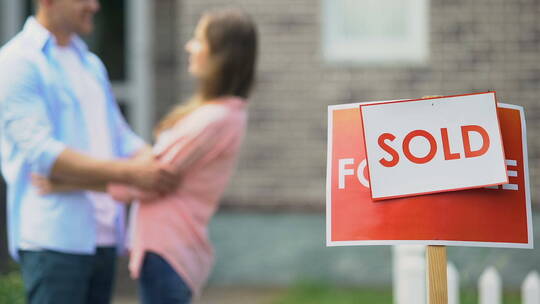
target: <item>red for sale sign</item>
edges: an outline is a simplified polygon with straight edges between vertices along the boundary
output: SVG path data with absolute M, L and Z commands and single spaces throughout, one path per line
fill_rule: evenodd
M 326 208 L 327 246 L 366 245 L 385 245 L 408 244 L 525 248 L 533 248 L 533 242 L 529 188 L 525 122 L 523 109 L 518 106 L 499 104 L 497 110 L 504 152 L 508 183 L 492 187 L 399 198 L 375 202 L 371 200 L 360 108 L 361 103 L 329 106 L 328 113 L 327 203 Z M 462 173 L 464 177 L 471 173 L 464 169 Z

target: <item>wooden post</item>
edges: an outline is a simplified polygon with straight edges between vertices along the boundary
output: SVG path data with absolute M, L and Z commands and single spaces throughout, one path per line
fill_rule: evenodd
M 448 296 L 447 273 L 447 261 L 446 246 L 427 246 L 428 281 L 429 297 L 429 304 L 448 304 Z

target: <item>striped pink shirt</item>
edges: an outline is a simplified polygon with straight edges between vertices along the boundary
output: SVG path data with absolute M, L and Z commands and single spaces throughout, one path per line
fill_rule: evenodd
M 182 174 L 177 188 L 173 193 L 159 197 L 147 194 L 140 195 L 140 203 L 134 205 L 130 260 L 130 270 L 133 278 L 137 278 L 146 252 L 151 251 L 160 255 L 175 269 L 191 288 L 195 295 L 199 294 L 209 275 L 214 262 L 214 252 L 208 236 L 208 223 L 218 207 L 219 200 L 234 170 L 241 143 L 245 133 L 246 121 L 246 113 L 245 100 L 230 97 L 217 100 L 200 107 L 160 135 L 153 149 L 154 153 L 162 164 L 171 170 Z M 108 188 L 115 199 L 122 200 L 123 196 L 127 195 L 125 187 L 113 186 Z

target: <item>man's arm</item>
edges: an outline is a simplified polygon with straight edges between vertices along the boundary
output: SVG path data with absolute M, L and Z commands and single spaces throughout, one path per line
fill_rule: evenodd
M 129 202 L 135 198 L 144 199 L 154 198 L 160 195 L 159 192 L 149 190 L 143 191 L 139 190 L 135 187 L 130 186 L 126 184 L 110 183 L 97 183 L 86 178 L 85 180 L 67 179 L 50 178 L 36 174 L 32 174 L 32 184 L 37 187 L 39 192 L 44 195 L 52 193 L 80 191 L 87 190 L 101 192 L 107 192 L 115 197 L 116 200 L 125 202 Z M 139 151 L 135 157 L 135 160 L 152 160 L 153 156 L 150 147 L 148 146 Z
M 92 184 L 81 182 L 64 182 L 57 180 L 52 180 L 46 177 L 41 176 L 34 174 L 32 177 L 32 184 L 38 188 L 38 192 L 43 195 L 51 194 L 52 193 L 67 192 L 82 191 L 87 190 L 99 192 L 106 192 L 107 184 Z
M 116 160 L 112 161 L 104 160 L 98 160 L 76 152 L 70 149 L 65 149 L 58 157 L 52 167 L 50 178 L 76 183 L 93 184 L 122 183 L 133 185 L 145 190 L 155 190 L 159 192 L 167 192 L 175 188 L 178 182 L 178 177 L 174 174 L 161 167 L 159 163 L 152 159 L 147 158 L 130 160 Z

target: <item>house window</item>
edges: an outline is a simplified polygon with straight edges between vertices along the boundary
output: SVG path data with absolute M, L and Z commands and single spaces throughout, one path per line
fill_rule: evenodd
M 429 54 L 428 6 L 430 0 L 394 0 L 390 1 L 370 0 L 323 0 L 322 15 L 323 53 L 325 61 L 332 63 L 375 64 L 399 63 L 406 64 L 421 64 L 427 61 Z

